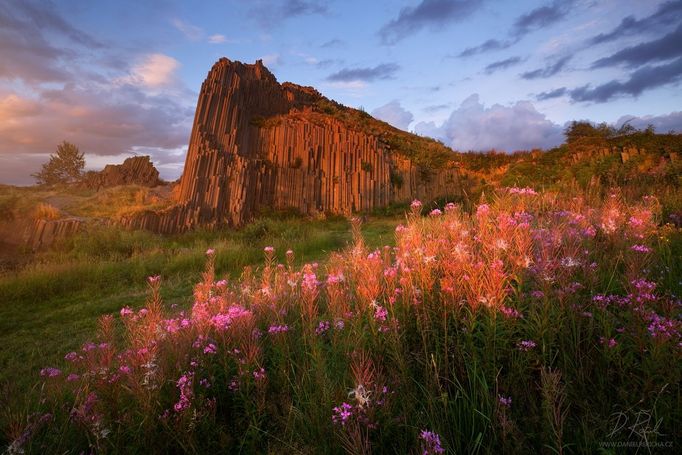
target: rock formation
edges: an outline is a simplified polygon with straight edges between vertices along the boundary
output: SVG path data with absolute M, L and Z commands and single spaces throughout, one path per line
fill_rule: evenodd
M 126 159 L 122 164 L 118 165 L 109 164 L 101 171 L 90 171 L 84 175 L 81 185 L 87 188 L 96 189 L 106 188 L 121 185 L 133 184 L 151 187 L 156 186 L 161 183 L 158 170 L 154 166 L 149 156 L 134 156 Z
M 196 225 L 214 226 L 225 224 L 235 226 L 243 224 L 265 207 L 277 209 L 293 208 L 306 215 L 318 212 L 345 213 L 369 210 L 398 202 L 409 202 L 414 198 L 427 199 L 457 194 L 458 169 L 447 165 L 432 169 L 417 165 L 398 150 L 393 150 L 383 136 L 345 119 L 344 115 L 361 113 L 328 101 L 314 89 L 289 83 L 280 84 L 262 63 L 244 64 L 223 58 L 213 66 L 201 88 L 184 169 L 180 184 L 178 205 L 163 212 L 143 212 L 122 220 L 124 225 L 166 233 L 180 232 Z M 397 130 L 364 114 L 363 122 L 383 125 L 384 129 L 420 140 L 425 140 Z M 340 115 L 332 115 L 319 108 L 320 103 L 339 107 Z
M 82 226 L 82 220 L 78 218 L 64 218 L 55 220 L 38 219 L 34 221 L 32 225 L 27 231 L 25 243 L 33 252 L 50 246 L 59 240 L 69 237 L 78 231 Z

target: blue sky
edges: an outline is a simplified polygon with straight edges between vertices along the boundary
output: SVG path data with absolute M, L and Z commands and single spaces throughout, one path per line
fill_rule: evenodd
M 559 145 L 565 123 L 573 119 L 620 124 L 631 118 L 635 126 L 655 125 L 659 131 L 682 130 L 682 44 L 682 1 L 579 0 L 549 1 L 454 0 L 336 1 L 312 0 L 235 0 L 186 2 L 166 0 L 108 2 L 7 0 L 0 4 L 0 183 L 26 184 L 63 139 L 75 142 L 86 154 L 87 167 L 98 168 L 136 154 L 150 154 L 164 177 L 173 180 L 181 173 L 198 90 L 212 64 L 221 56 L 250 63 L 261 58 L 279 80 L 314 86 L 326 96 L 347 105 L 362 108 L 399 127 L 438 138 L 457 150 L 512 150 Z

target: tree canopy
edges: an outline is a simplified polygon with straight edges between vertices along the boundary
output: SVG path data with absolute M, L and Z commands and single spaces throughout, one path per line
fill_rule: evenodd
M 64 141 L 57 146 L 56 154 L 51 154 L 48 162 L 43 165 L 41 171 L 32 175 L 36 180 L 38 184 L 44 184 L 51 185 L 61 183 L 72 183 L 78 181 L 81 177 L 85 165 L 84 154 L 80 152 L 77 146 L 66 141 Z

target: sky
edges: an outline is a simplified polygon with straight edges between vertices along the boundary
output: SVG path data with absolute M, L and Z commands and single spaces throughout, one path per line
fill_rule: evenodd
M 181 175 L 199 89 L 213 63 L 221 57 L 251 63 L 260 58 L 279 80 L 314 86 L 324 95 L 346 105 L 359 108 L 402 129 L 437 138 L 458 151 L 515 150 L 552 147 L 562 143 L 562 131 L 570 120 L 603 121 L 618 127 L 627 121 L 640 128 L 652 123 L 659 132 L 682 131 L 682 0 L 516 0 L 233 0 L 190 2 L 175 0 L 60 1 L 4 0 L 0 2 L 0 184 L 32 184 L 31 176 L 64 139 L 77 145 L 85 154 L 87 168 L 96 170 L 134 155 L 150 155 L 163 177 L 171 181 Z

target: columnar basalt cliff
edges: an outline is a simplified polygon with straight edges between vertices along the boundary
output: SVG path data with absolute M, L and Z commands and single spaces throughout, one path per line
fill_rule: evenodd
M 125 225 L 166 233 L 180 232 L 194 226 L 241 225 L 265 207 L 276 209 L 293 208 L 306 215 L 318 212 L 345 213 L 369 210 L 397 202 L 408 202 L 414 198 L 430 199 L 459 193 L 457 169 L 446 162 L 432 168 L 416 164 L 386 139 L 386 134 L 409 136 L 414 142 L 427 140 L 395 129 L 360 112 L 331 102 L 314 89 L 289 83 L 280 84 L 262 63 L 244 64 L 223 58 L 213 66 L 201 88 L 183 174 L 180 183 L 178 205 L 163 212 L 143 212 L 122 220 Z M 349 121 L 351 114 L 362 122 Z

